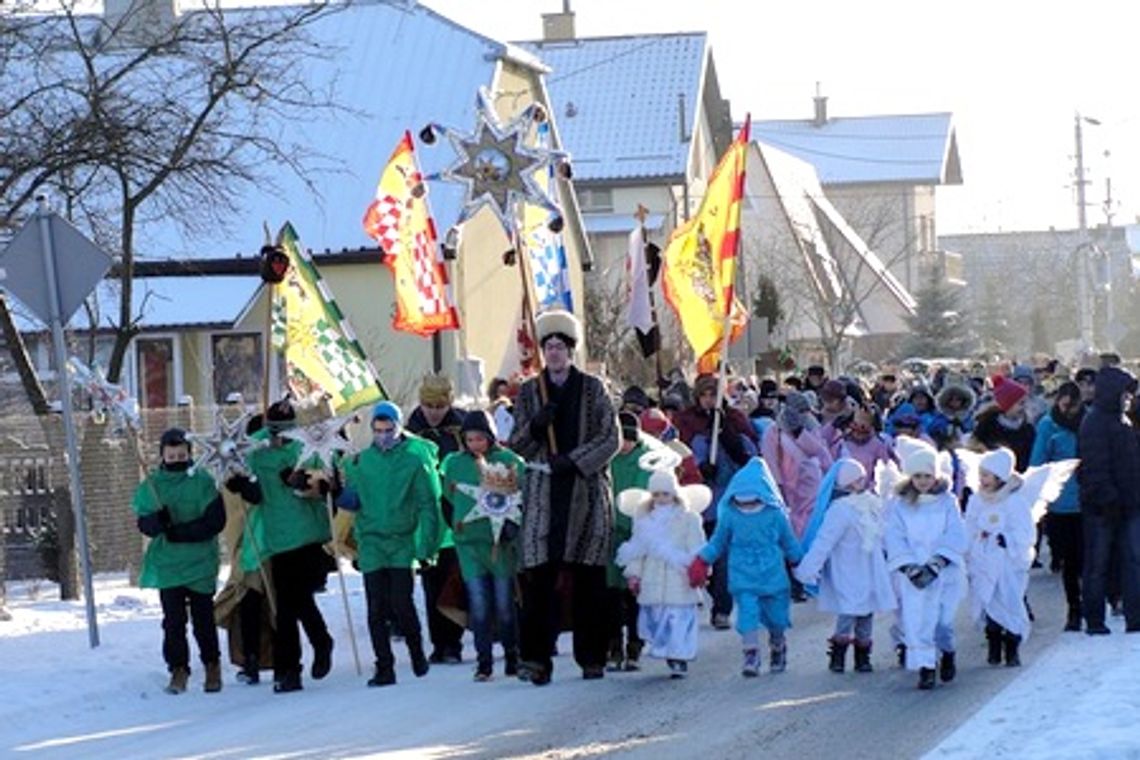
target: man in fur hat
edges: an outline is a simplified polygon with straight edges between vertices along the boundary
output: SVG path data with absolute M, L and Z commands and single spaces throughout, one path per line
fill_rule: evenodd
M 435 565 L 423 567 L 421 571 L 432 651 L 429 657 L 430 663 L 459 664 L 462 660 L 462 638 L 464 629 L 443 615 L 438 608 L 439 597 L 450 577 L 459 577 L 459 565 L 452 532 L 453 509 L 451 504 L 445 497 L 441 503 L 446 526 L 443 540 Z M 430 375 L 423 380 L 419 393 L 420 405 L 413 410 L 404 427 L 407 431 L 430 441 L 436 445 L 440 462 L 449 454 L 462 450 L 462 427 L 464 412 L 454 406 L 454 394 L 451 382 L 446 376 Z
M 522 538 L 523 608 L 521 651 L 531 683 L 541 686 L 550 683 L 553 665 L 551 658 L 561 595 L 570 593 L 574 633 L 574 656 L 586 680 L 604 677 L 608 642 L 605 616 L 597 613 L 604 608 L 606 596 L 606 569 L 611 556 L 613 513 L 609 464 L 621 446 L 617 417 L 602 380 L 573 366 L 573 351 L 583 338 L 579 321 L 571 313 L 557 309 L 543 313 L 536 320 L 537 336 L 546 369 L 522 385 L 515 406 L 516 423 L 510 446 L 529 462 L 545 464 L 545 468 L 528 470 L 524 481 Z

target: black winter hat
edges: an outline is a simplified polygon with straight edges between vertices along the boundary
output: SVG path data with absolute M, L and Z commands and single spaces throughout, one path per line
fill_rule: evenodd
M 498 439 L 495 423 L 490 415 L 485 410 L 474 410 L 467 413 L 464 417 L 461 426 L 461 433 L 474 432 L 478 432 L 484 434 L 494 444 Z
M 759 399 L 776 399 L 779 395 L 779 388 L 775 380 L 769 378 L 761 379 L 759 390 Z
M 159 441 L 160 452 L 167 447 L 175 447 L 185 445 L 189 449 L 191 445 L 187 435 L 186 431 L 180 428 L 170 428 L 163 433 Z
M 296 413 L 291 402 L 287 399 L 283 399 L 270 405 L 266 411 L 265 418 L 265 422 L 280 422 L 295 421 L 296 417 Z
M 652 406 L 652 401 L 647 392 L 639 386 L 633 385 L 626 389 L 621 398 L 623 405 L 629 404 L 633 404 L 643 409 L 648 408 Z
M 630 412 L 621 412 L 618 416 L 622 438 L 626 441 L 637 441 L 641 430 L 640 421 L 637 415 Z

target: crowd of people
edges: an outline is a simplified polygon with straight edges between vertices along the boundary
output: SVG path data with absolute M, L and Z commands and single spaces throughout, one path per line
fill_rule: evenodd
M 964 373 L 938 366 L 925 373 L 829 377 L 822 366 L 782 377 L 701 376 L 650 393 L 635 385 L 618 391 L 574 364 L 582 327 L 568 312 L 548 312 L 537 319 L 544 370 L 515 387 L 496 379 L 486 404 L 462 410 L 446 378 L 429 377 L 409 415 L 387 400 L 370 412 L 371 444 L 328 467 L 299 460 L 302 445 L 283 434 L 298 423 L 288 400 L 269 406 L 255 435 L 267 442 L 221 485 L 191 466 L 193 451 L 184 431 L 170 430 L 160 439 L 160 466 L 138 489 L 134 503 L 140 530 L 150 537 L 140 584 L 159 589 L 164 613 L 162 649 L 173 693 L 185 692 L 191 672 L 186 626 L 191 622 L 209 692 L 222 689 L 217 626 L 229 631 L 229 657 L 250 685 L 271 668 L 276 693 L 302 689 L 302 629 L 312 646 L 311 679 L 330 673 L 334 643 L 314 598 L 335 566 L 331 547 L 346 548 L 363 580 L 374 666 L 368 686 L 397 683 L 392 639 L 402 637 L 414 676 L 425 676 L 433 665 L 462 663 L 464 631 L 473 631 L 476 681 L 494 678 L 494 643 L 502 647 L 502 673 L 542 687 L 552 679 L 560 632 L 571 631 L 572 656 L 585 680 L 642 668 L 643 656 L 663 660 L 669 676 L 682 679 L 698 653 L 702 610 L 713 630 L 737 629 L 745 677 L 764 669 L 760 632 L 767 633 L 767 670 L 786 669 L 793 604 L 812 601 L 836 618 L 825 667 L 843 673 L 850 649 L 855 672 L 871 672 L 875 616 L 885 617 L 900 666 L 916 671 L 921 690 L 956 678 L 957 612 L 963 602 L 988 644 L 988 663 L 1016 667 L 1033 619 L 1027 581 L 1047 541 L 1050 570 L 1061 575 L 1068 608 L 1065 630 L 1106 635 L 1109 614 L 1122 614 L 1127 632 L 1140 631 L 1140 452 L 1131 404 L 1137 381 L 1110 356 L 1097 367 L 1071 370 L 1055 362 Z M 417 572 L 424 589 L 427 640 L 413 599 Z M 220 547 L 227 551 L 230 577 L 215 599 Z

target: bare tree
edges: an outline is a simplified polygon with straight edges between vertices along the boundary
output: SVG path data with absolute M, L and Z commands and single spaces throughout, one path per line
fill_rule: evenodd
M 200 8 L 162 24 L 149 23 L 153 2 L 135 0 L 121 17 L 106 21 L 82 13 L 74 0 L 62 0 L 57 11 L 44 16 L 0 10 L 0 31 L 6 42 L 0 49 L 0 230 L 17 225 L 33 196 L 46 190 L 64 198 L 73 220 L 116 258 L 122 285 L 118 313 L 109 320 L 115 334 L 107 375 L 118 382 L 128 347 L 139 329 L 140 315 L 131 308 L 138 232 L 147 221 L 166 220 L 188 235 L 207 229 L 231 229 L 243 190 L 255 185 L 264 192 L 278 192 L 273 175 L 290 171 L 312 187 L 315 172 L 336 170 L 335 162 L 306 145 L 282 140 L 279 125 L 289 120 L 310 120 L 342 110 L 335 101 L 335 81 L 316 87 L 307 77 L 305 60 L 333 57 L 336 51 L 316 42 L 310 29 L 322 19 L 347 7 L 342 3 L 223 11 L 218 0 L 205 0 Z

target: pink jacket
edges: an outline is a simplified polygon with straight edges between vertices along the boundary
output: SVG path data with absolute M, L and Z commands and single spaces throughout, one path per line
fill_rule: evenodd
M 796 538 L 801 538 L 810 518 L 824 474 L 832 465 L 833 460 L 825 445 L 815 431 L 805 430 L 796 438 L 781 430 L 778 425 L 773 425 L 766 431 L 761 444 L 761 454 L 774 476 L 789 509 L 789 518 Z

